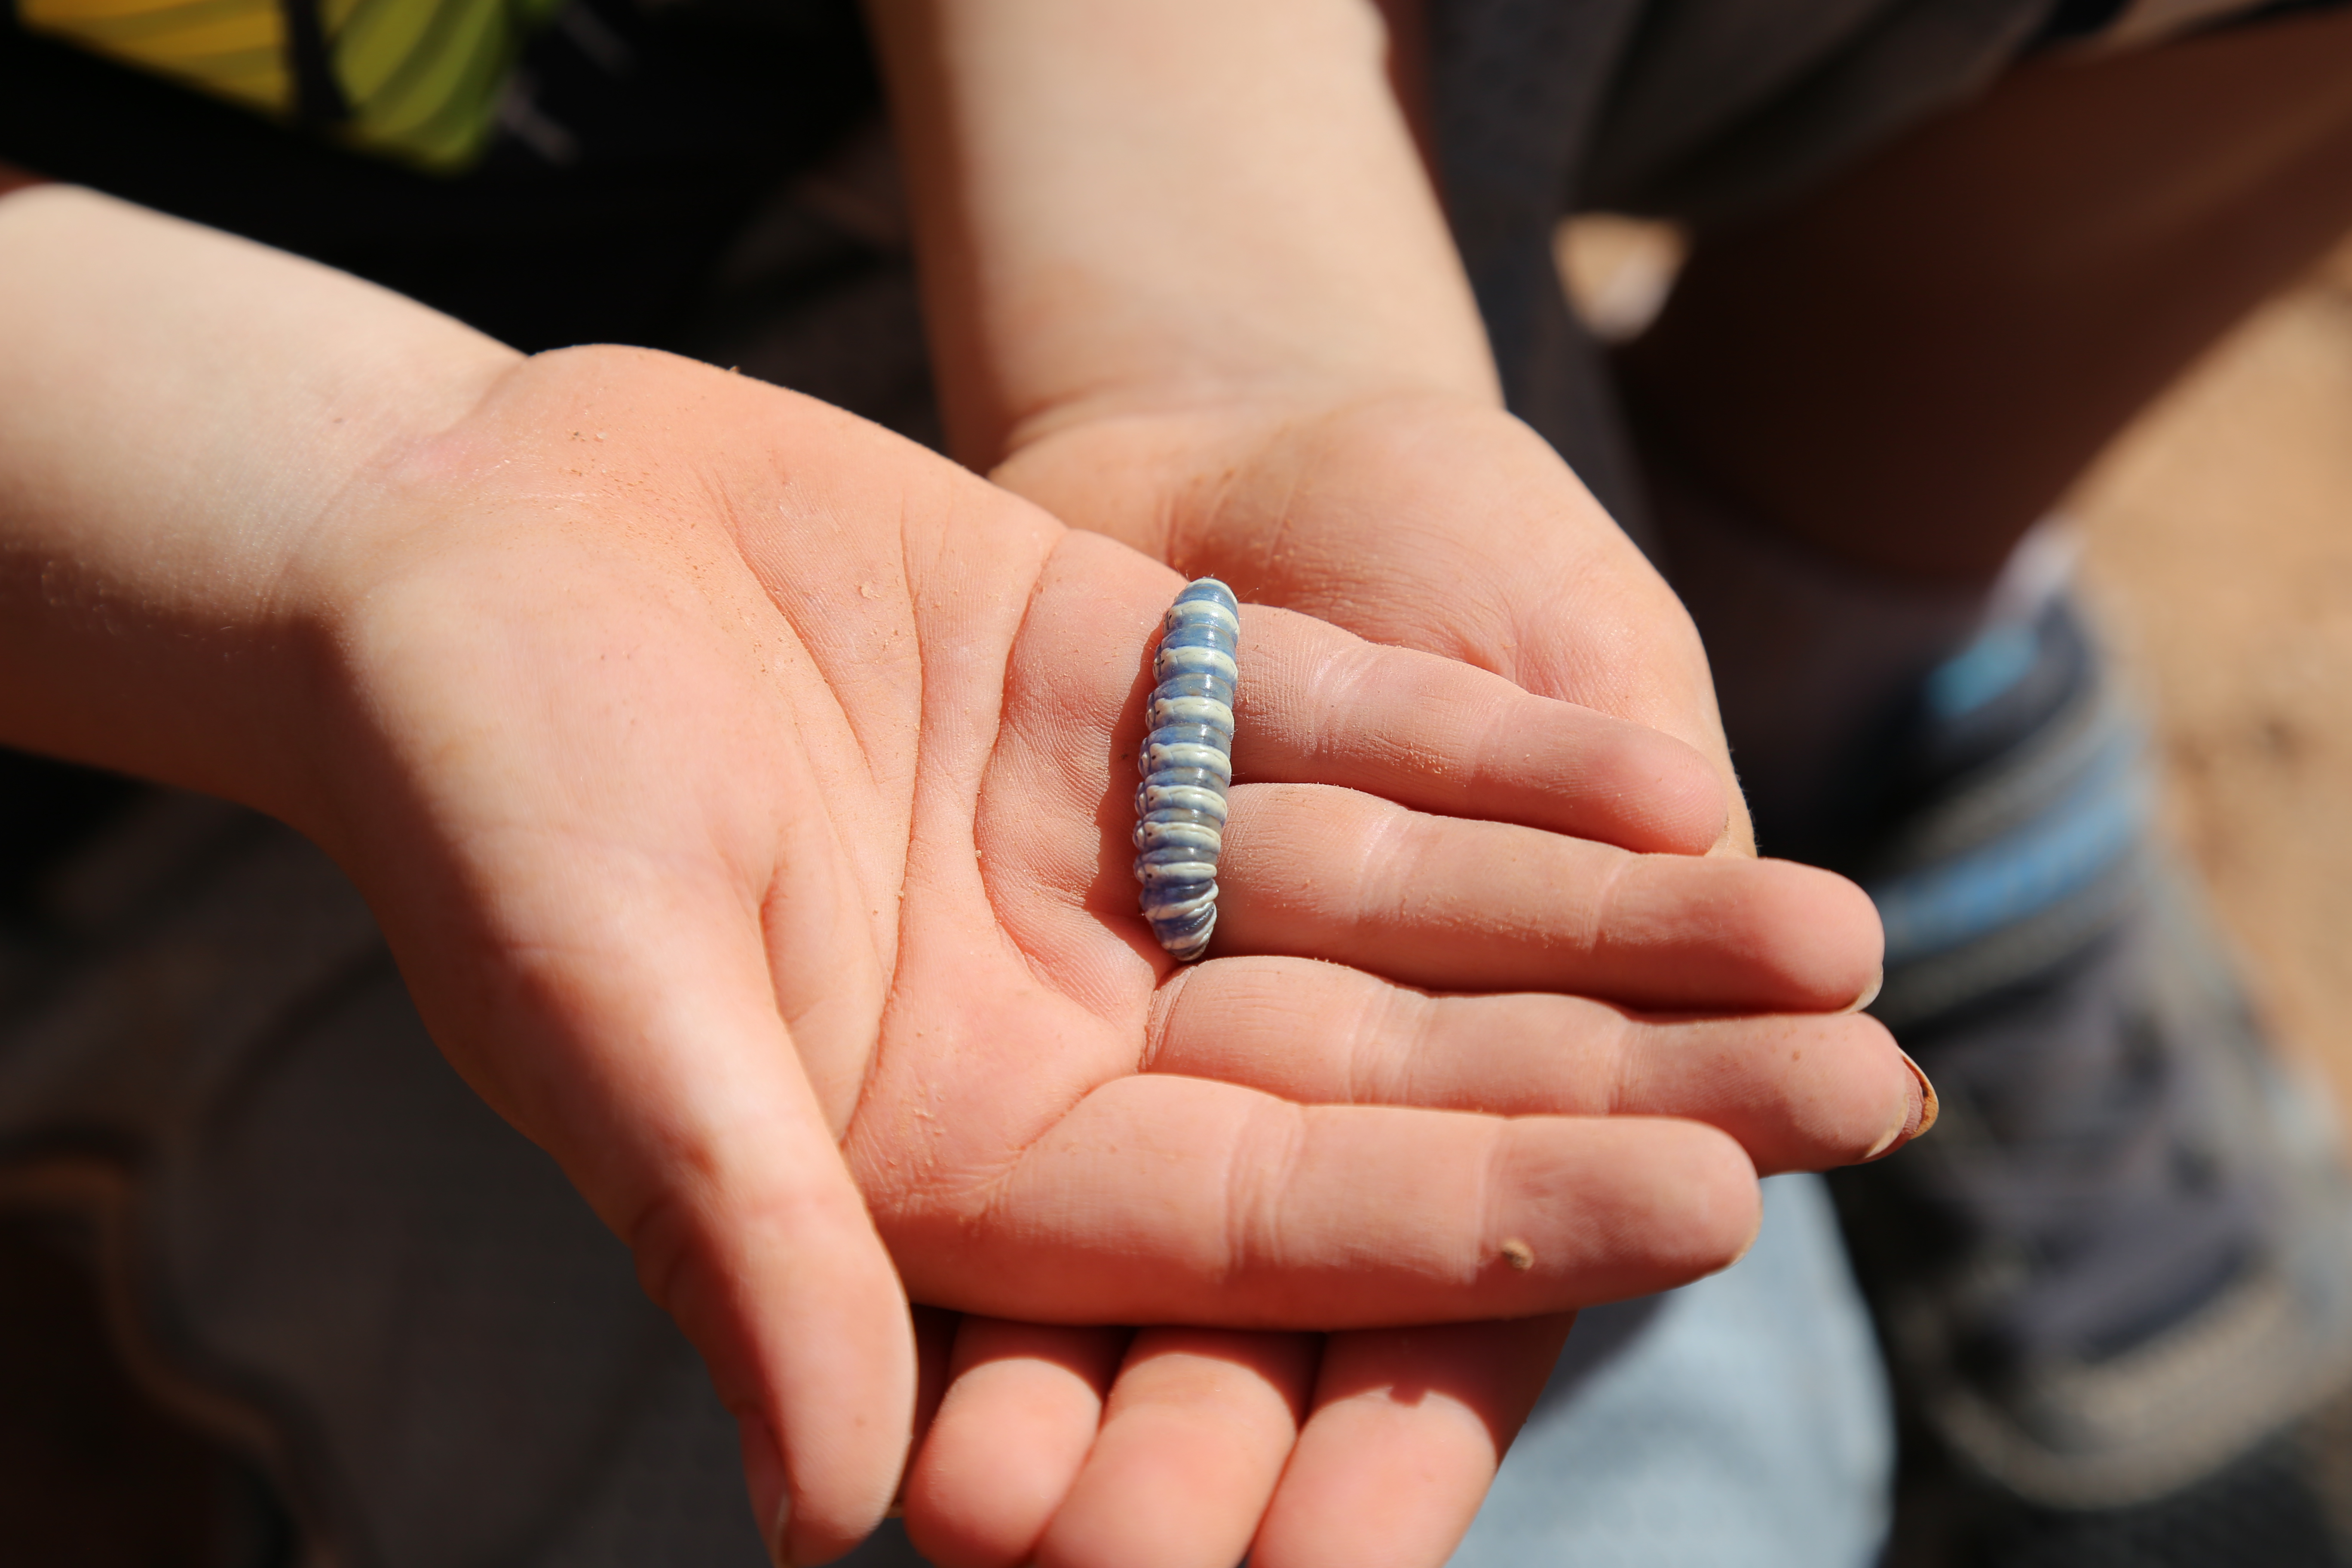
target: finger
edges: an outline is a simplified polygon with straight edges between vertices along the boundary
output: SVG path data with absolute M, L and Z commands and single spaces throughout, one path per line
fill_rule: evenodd
M 1325 623 L 1283 611 L 1244 606 L 1234 760 L 1237 778 L 1267 782 L 1324 784 L 1361 790 L 1432 813 L 1517 823 L 1643 851 L 1702 854 L 1721 837 L 1729 805 L 1719 773 L 1697 750 L 1659 731 L 1525 691 L 1496 674 L 1430 654 L 1370 644 Z
M 1223 837 L 1215 952 L 1323 957 L 1411 984 L 1460 990 L 1566 990 L 1656 1009 L 1828 1012 L 1850 1006 L 1875 984 L 1884 943 L 1874 907 L 1858 887 L 1831 873 L 1787 861 L 1643 855 L 1513 825 L 1427 816 L 1362 793 L 1294 785 L 1236 785 Z
M 1512 821 L 1656 851 L 1703 852 L 1720 837 L 1730 805 L 1719 771 L 1696 750 L 1663 732 L 1521 690 L 1498 676 L 1428 654 L 1371 645 L 1339 629 L 1288 612 L 1244 607 L 1234 761 L 1241 777 L 1334 784 L 1372 791 L 1431 811 Z M 1005 727 L 1035 754 L 1037 773 L 1058 779 L 1057 805 L 1090 816 L 1104 793 L 1108 763 L 1129 768 L 1144 728 L 1152 648 L 1179 582 L 1102 538 L 1076 532 L 1064 538 L 1045 573 L 1013 651 L 1005 690 Z
M 1006 1169 L 991 1168 L 970 1192 L 892 1212 L 889 1238 L 916 1294 L 971 1310 L 1042 1321 L 1093 1322 L 1154 1321 L 1270 1328 L 1338 1328 L 1533 1315 L 1665 1289 L 1727 1265 L 1752 1239 L 1759 1207 L 1753 1168 L 1734 1142 L 1713 1129 L 1676 1120 L 1488 1116 L 1378 1107 L 1299 1107 L 1255 1091 L 1190 1079 L 1139 1074 L 1096 1089 Z
M 492 935 L 454 921 L 386 922 L 410 937 L 400 955 L 429 1021 L 476 1089 L 557 1159 L 602 1217 L 633 1250 L 642 1285 L 693 1341 L 741 1431 L 743 1458 L 763 1536 L 790 1562 L 822 1563 L 852 1546 L 878 1522 L 895 1489 L 910 1436 L 917 1371 L 907 1301 L 779 1015 L 757 899 L 725 871 L 613 857 L 572 857 L 509 872 L 499 885 L 533 889 L 530 903 L 498 907 Z
M 1108 920 L 1133 934 L 1139 954 L 1152 947 L 1137 916 L 1131 862 L 1133 740 L 1141 734 L 1146 652 L 1170 582 L 1123 555 L 1103 563 L 1099 579 L 1076 580 L 1083 556 L 1114 548 L 1099 541 L 1061 546 L 1024 621 L 1005 690 L 1003 725 L 990 763 L 975 833 L 1004 926 L 1028 952 L 1045 955 L 1076 951 Z M 1671 898 L 1623 900 L 1637 948 L 1671 951 L 1609 995 L 1652 1006 L 1828 1009 L 1852 1003 L 1874 973 L 1878 951 L 1876 918 L 1861 894 L 1824 874 L 1782 869 L 1755 884 L 1768 892 L 1811 887 L 1813 892 L 1742 910 L 1738 882 L 1696 880 L 1697 904 L 1654 875 L 1635 875 L 1628 887 Z M 1393 966 L 1398 977 L 1453 987 L 1554 987 L 1563 966 L 1529 963 L 1524 939 L 1502 965 L 1475 939 L 1423 943 L 1410 903 L 1384 943 L 1420 967 Z M 1406 741 L 1358 748 L 1366 781 L 1446 795 L 1458 759 L 1422 748 L 1409 725 L 1444 722 L 1445 703 L 1401 704 Z M 1302 842 L 1329 852 L 1327 861 L 1281 867 L 1307 898 L 1367 875 L 1380 843 L 1347 838 L 1329 824 Z M 1562 716 L 1587 727 L 1614 722 L 1515 692 L 1496 678 L 1466 668 L 1442 677 L 1488 683 L 1495 712 L 1528 711 L 1531 731 Z M 1288 758 L 1301 770 L 1347 749 L 1335 738 L 1364 728 L 1344 724 L 1291 744 L 1279 722 L 1266 727 L 1261 765 Z M 1557 946 L 1560 923 L 1609 894 L 1601 886 L 1579 889 L 1519 936 Z M 1323 946 L 1271 944 L 1269 951 L 1340 957 L 1375 967 L 1375 960 L 1339 949 L 1349 930 L 1327 919 L 1308 930 Z M 1464 771 L 1475 796 L 1532 753 L 1505 752 Z M 1446 878 L 1453 906 L 1474 906 L 1478 883 L 1436 857 L 1427 875 Z M 1272 616 L 1266 637 L 1276 645 L 1329 639 L 1289 617 Z M 1588 940 L 1580 969 L 1615 984 L 1617 954 Z M 1616 876 L 1617 858 L 1547 860 L 1556 872 Z M 1522 805 L 1554 784 L 1545 763 L 1516 780 Z M 1715 789 L 1707 763 L 1688 752 L 1688 775 L 1703 792 Z M 1379 693 L 1380 680 L 1365 676 L 1333 682 L 1342 693 Z M 1432 973 L 1466 952 L 1484 973 Z M 1517 730 L 1497 720 L 1482 731 L 1489 750 Z M 1437 670 L 1444 663 L 1391 650 L 1370 650 Z M 1254 792 L 1299 790 L 1296 785 L 1241 785 L 1235 808 Z M 1482 743 L 1430 731 L 1429 746 Z M 1718 973 L 1706 942 L 1727 948 L 1728 963 Z M 1696 845 L 1720 826 L 1713 817 L 1692 830 Z M 1810 918 L 1787 923 L 1773 918 L 1794 908 Z M 1807 904 L 1826 905 L 1832 918 L 1816 921 Z M 1349 825 L 1377 834 L 1389 819 Z M 1065 984 L 1092 982 L 1055 971 Z M 1265 797 L 1278 814 L 1284 795 Z
M 631 1114 L 661 1127 L 661 1142 L 613 1190 L 588 1193 L 633 1249 L 643 1285 L 699 1349 L 722 1399 L 742 1423 L 753 1503 L 764 1532 L 786 1563 L 822 1563 L 846 1551 L 877 1524 L 894 1491 L 911 1436 L 917 1373 L 908 1310 L 892 1268 L 774 1015 L 737 1023 L 758 1038 L 735 1051 L 710 1050 L 727 1025 L 681 998 L 677 1036 L 693 1047 L 667 1083 L 643 1070 L 650 1052 L 641 1044 Z M 689 970 L 665 977 L 681 993 L 700 990 Z
M 1217 959 L 1179 971 L 1155 995 L 1147 1070 L 1232 1082 L 1303 1104 L 1397 1105 L 1510 1114 L 1681 1116 L 1717 1127 L 1741 1143 L 1760 1173 L 1831 1168 L 1890 1153 L 1918 1129 L 1926 1111 L 1919 1080 L 1883 1025 L 1863 1014 L 1647 1018 L 1602 1003 L 1556 994 L 1433 995 L 1335 964 L 1282 957 Z
M 957 1334 L 948 1391 L 910 1469 L 905 1518 L 910 1541 L 938 1568 L 1013 1568 L 1029 1562 L 1094 1446 L 1106 1397 L 1131 1336 L 1122 1329 L 1055 1327 L 968 1316 Z
M 915 1443 L 919 1446 L 934 1424 L 950 1385 L 954 1352 L 968 1321 L 962 1314 L 929 1306 L 912 1307 L 918 1373 L 912 1429 Z M 893 1511 L 903 1513 L 913 1465 L 910 1458 L 908 1471 L 902 1475 Z
M 1534 1405 L 1574 1319 L 1567 1315 L 1517 1321 L 1335 1334 L 1328 1340 L 1307 1420 L 1251 1550 L 1251 1568 L 1438 1568 L 1453 1553 L 1487 1492 L 1505 1451 Z
M 1139 1331 L 1113 1387 L 1099 1434 L 1081 1472 L 1037 1548 L 1037 1568 L 1232 1568 L 1245 1553 L 1295 1441 L 1316 1367 L 1317 1337 L 1166 1328 Z
M 1704 657 L 1685 616 L 1664 582 L 1541 436 L 1492 408 L 1410 396 L 1350 405 L 1269 432 L 1249 415 L 1206 433 L 1189 422 L 1179 462 L 1146 439 L 1104 462 L 1102 427 L 1066 427 L 1008 458 L 991 477 L 1053 510 L 1192 573 L 1214 571 L 1251 602 L 1296 609 L 1384 644 L 1416 647 L 1482 666 L 1591 705 L 1719 748 Z

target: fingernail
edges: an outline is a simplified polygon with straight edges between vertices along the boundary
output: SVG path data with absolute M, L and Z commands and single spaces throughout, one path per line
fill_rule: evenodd
M 1906 1096 L 1906 1104 L 1903 1117 L 1863 1158 L 1864 1163 L 1876 1160 L 1916 1139 L 1932 1127 L 1938 1114 L 1938 1102 L 1932 1085 L 1915 1061 L 1899 1048 L 1915 1081 Z
M 1858 998 L 1843 1011 L 1850 1013 L 1858 1013 L 1869 1007 L 1880 995 L 1885 981 L 1885 969 L 1883 963 L 1875 972 L 1872 980 Z
M 1918 1125 L 1908 1134 L 1911 1140 L 1927 1134 L 1936 1123 L 1939 1115 L 1939 1100 L 1932 1082 L 1913 1058 L 1905 1052 L 1902 1057 L 1916 1079 L 1923 1101 Z

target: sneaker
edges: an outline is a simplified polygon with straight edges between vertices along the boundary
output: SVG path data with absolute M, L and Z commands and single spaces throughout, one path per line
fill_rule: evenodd
M 1884 764 L 1848 818 L 1874 825 L 1856 844 L 1824 858 L 1870 889 L 1887 928 L 1887 983 L 1874 1006 L 1937 1086 L 1943 1114 L 1933 1135 L 1890 1161 L 1833 1178 L 1859 1277 L 1872 1300 L 1909 1431 L 1961 1496 L 1979 1549 L 1946 1562 L 2332 1564 L 2324 1504 L 2293 1463 L 2290 1428 L 2352 1375 L 2352 1201 L 2325 1090 L 2293 1079 L 2271 1052 L 2191 892 L 2149 842 L 2150 792 L 2142 736 L 2073 607 L 2061 599 L 2031 622 L 2001 626 L 1935 670 L 1877 749 Z M 2279 1526 L 2308 1517 L 2300 1547 L 2220 1526 L 2209 1550 L 2198 1527 L 2253 1510 Z

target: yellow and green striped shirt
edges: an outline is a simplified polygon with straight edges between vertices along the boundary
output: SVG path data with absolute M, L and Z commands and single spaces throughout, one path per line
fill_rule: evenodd
M 563 0 L 14 0 L 20 25 L 270 115 L 311 125 L 362 149 L 439 171 L 463 168 L 484 150 L 494 133 L 507 78 L 527 37 L 551 16 Z

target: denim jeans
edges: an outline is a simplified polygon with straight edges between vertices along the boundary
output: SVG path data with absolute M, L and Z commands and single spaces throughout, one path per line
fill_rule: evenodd
M 1894 1457 L 1890 1400 L 1865 1310 L 1851 1280 L 1824 1186 L 1817 1176 L 1780 1176 L 1765 1183 L 1765 1219 L 1756 1247 L 1732 1269 L 1664 1296 L 1586 1312 L 1552 1381 L 1514 1447 L 1454 1563 L 1454 1568 L 1864 1568 L 1875 1559 L 1888 1523 Z M 1579 1355 L 1578 1338 L 1613 1339 L 1618 1321 L 1645 1317 L 1612 1356 Z

